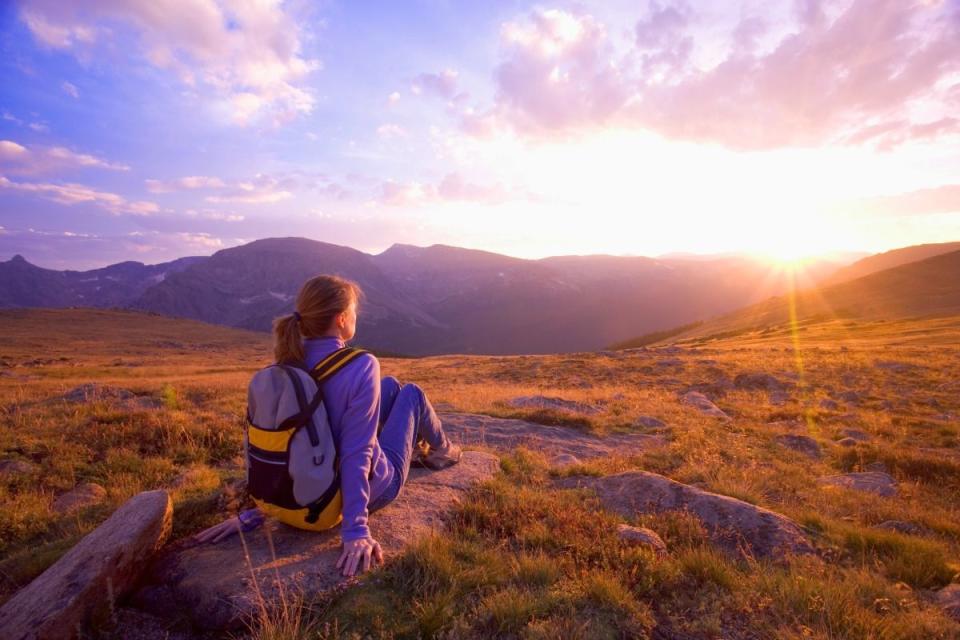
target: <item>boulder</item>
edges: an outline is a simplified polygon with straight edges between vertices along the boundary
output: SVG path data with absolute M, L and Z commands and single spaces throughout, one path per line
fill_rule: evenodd
M 633 471 L 602 477 L 586 477 L 580 476 L 558 479 L 557 485 L 564 488 L 591 488 L 606 508 L 630 518 L 637 515 L 677 510 L 693 513 L 701 520 L 712 541 L 726 551 L 749 556 L 778 558 L 788 554 L 809 554 L 815 552 L 799 525 L 781 514 L 726 496 L 716 494 L 671 480 L 658 474 L 641 471 Z
M 319 596 L 353 580 L 341 576 L 335 566 L 341 550 L 339 527 L 325 532 L 306 532 L 269 520 L 266 525 L 241 537 L 235 536 L 216 544 L 198 544 L 189 539 L 178 542 L 160 554 L 147 576 L 147 583 L 135 596 L 134 605 L 163 618 L 178 613 L 187 615 L 196 626 L 206 629 L 239 629 L 258 609 L 258 590 L 267 602 L 279 602 L 281 592 L 301 594 L 308 599 Z M 385 508 L 372 514 L 369 521 L 372 536 L 379 541 L 386 556 L 395 555 L 443 524 L 451 508 L 472 485 L 492 477 L 499 467 L 498 459 L 491 454 L 466 450 L 460 463 L 441 471 L 413 468 L 399 497 Z
M 0 478 L 10 479 L 20 477 L 32 475 L 39 470 L 38 466 L 25 460 L 15 459 L 10 459 L 6 460 L 0 460 Z
M 57 497 L 52 504 L 52 509 L 56 512 L 63 515 L 71 514 L 84 508 L 98 504 L 103 501 L 107 494 L 106 490 L 101 485 L 94 483 L 82 483 L 70 491 Z
M 655 532 L 649 529 L 640 527 L 636 527 L 624 524 L 618 524 L 618 536 L 625 542 L 631 545 L 645 547 L 651 549 L 658 556 L 663 556 L 667 555 L 667 546 L 660 536 Z
M 805 435 L 791 434 L 782 434 L 775 437 L 776 442 L 782 446 L 799 452 L 811 458 L 816 459 L 821 458 L 822 454 L 821 448 L 818 442 L 811 437 Z
M 565 453 L 584 459 L 617 453 L 632 454 L 665 445 L 666 441 L 662 436 L 636 433 L 614 434 L 601 437 L 570 427 L 543 425 L 521 420 L 496 418 L 478 414 L 443 413 L 439 414 L 445 430 L 455 442 L 467 445 L 481 445 L 509 451 L 522 446 L 541 452 L 548 457 Z
M 895 479 L 887 473 L 870 471 L 820 477 L 817 482 L 827 487 L 839 487 L 864 492 L 874 493 L 881 496 L 888 497 L 896 495 L 897 491 L 897 485 Z
M 689 391 L 680 398 L 682 403 L 692 406 L 702 413 L 725 420 L 730 420 L 731 418 L 711 401 L 702 393 L 697 391 Z
M 19 640 L 72 638 L 92 618 L 105 614 L 114 603 L 128 593 L 151 558 L 169 536 L 172 524 L 172 502 L 165 491 L 150 491 L 136 495 L 32 582 L 18 592 L 0 608 L 0 628 L 5 639 Z
M 840 446 L 848 448 L 851 447 L 855 447 L 858 443 L 858 441 L 850 437 L 846 437 L 839 440 L 834 443 Z
M 508 406 L 519 408 L 530 408 L 555 410 L 586 415 L 595 415 L 602 412 L 601 408 L 586 403 L 569 400 L 561 398 L 536 395 L 538 396 L 524 396 L 513 398 L 507 401 Z

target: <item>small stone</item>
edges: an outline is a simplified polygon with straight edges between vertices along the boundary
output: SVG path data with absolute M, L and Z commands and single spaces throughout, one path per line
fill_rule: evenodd
M 568 453 L 561 453 L 552 458 L 551 462 L 554 467 L 567 467 L 581 464 L 580 459 L 573 455 Z
M 524 396 L 513 398 L 507 401 L 508 406 L 519 408 L 526 408 L 547 409 L 563 411 L 588 415 L 593 415 L 603 412 L 600 408 L 586 403 L 568 400 L 561 398 L 538 395 L 539 396 Z
M 838 445 L 844 447 L 855 447 L 858 443 L 858 441 L 850 437 L 846 437 L 839 440 L 834 443 Z
M 695 391 L 690 391 L 681 396 L 681 402 L 692 406 L 702 413 L 725 420 L 731 420 L 730 416 L 723 411 L 712 402 L 702 393 Z
M 818 459 L 822 456 L 821 448 L 818 442 L 809 436 L 792 434 L 782 434 L 775 437 L 778 443 L 785 447 L 801 453 L 811 458 Z
M 666 427 L 666 423 L 654 417 L 645 415 L 637 418 L 634 423 L 634 426 L 652 429 L 656 429 Z
M 101 485 L 94 483 L 84 483 L 79 485 L 72 490 L 62 495 L 55 499 L 52 506 L 53 510 L 62 515 L 73 513 L 84 508 L 98 504 L 103 501 L 107 494 L 106 490 Z
M 746 373 L 737 375 L 734 380 L 734 387 L 738 389 L 753 390 L 766 390 L 771 392 L 784 390 L 787 386 L 772 375 L 764 373 Z
M 885 497 L 891 497 L 897 494 L 897 487 L 895 479 L 887 473 L 868 471 L 821 477 L 817 481 L 824 486 L 844 488 L 857 491 L 873 493 Z
M 855 391 L 847 391 L 840 393 L 837 397 L 841 400 L 849 404 L 855 405 L 859 405 L 862 399 L 860 394 Z
M 835 401 L 831 399 L 823 399 L 819 404 L 821 409 L 834 411 L 839 409 L 839 404 Z
M 865 432 L 861 430 L 850 428 L 845 428 L 840 431 L 842 436 L 856 440 L 861 442 L 865 442 L 870 440 L 870 436 Z
M 790 396 L 787 392 L 783 391 L 774 391 L 769 394 L 768 398 L 770 403 L 775 406 L 781 406 L 785 404 L 790 400 Z
M 936 599 L 942 610 L 950 617 L 960 623 L 960 584 L 953 583 L 936 592 Z
M 895 520 L 889 520 L 876 525 L 876 528 L 884 530 L 893 531 L 903 534 L 912 535 L 919 535 L 926 532 L 925 528 L 915 523 Z
M 618 534 L 620 539 L 632 545 L 646 547 L 654 551 L 656 555 L 661 557 L 667 555 L 667 546 L 660 536 L 655 532 L 649 529 L 640 527 L 636 527 L 624 524 L 618 524 Z
M 15 459 L 10 460 L 4 460 L 0 461 L 0 477 L 5 478 L 13 478 L 34 474 L 38 469 L 37 465 L 31 463 L 23 460 Z

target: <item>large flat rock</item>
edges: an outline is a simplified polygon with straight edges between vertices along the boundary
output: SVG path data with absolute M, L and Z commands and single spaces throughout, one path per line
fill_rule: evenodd
M 667 442 L 662 436 L 643 434 L 613 434 L 601 437 L 568 427 L 543 425 L 516 419 L 504 419 L 479 414 L 457 413 L 439 413 L 444 429 L 454 441 L 466 445 L 483 445 L 502 450 L 509 451 L 521 445 L 550 455 L 568 454 L 583 459 L 608 455 L 614 452 L 628 454 L 663 445 Z
M 267 602 L 279 602 L 279 589 L 310 596 L 321 594 L 349 581 L 334 568 L 341 549 L 339 527 L 321 533 L 301 531 L 269 520 L 265 526 L 240 538 L 236 536 L 216 544 L 197 544 L 187 540 L 176 543 L 158 557 L 150 571 L 147 585 L 138 592 L 134 600 L 135 605 L 158 616 L 185 615 L 197 626 L 204 629 L 234 629 L 242 627 L 245 619 L 257 610 L 257 586 Z M 398 500 L 371 515 L 369 522 L 372 536 L 379 541 L 387 557 L 400 552 L 407 546 L 442 525 L 451 508 L 473 484 L 491 478 L 499 467 L 498 458 L 487 453 L 467 450 L 460 463 L 441 471 L 413 468 Z M 249 555 L 249 563 L 242 545 L 245 540 Z
M 51 640 L 76 637 L 78 628 L 83 628 L 92 617 L 105 614 L 111 605 L 110 598 L 120 599 L 133 587 L 143 569 L 168 537 L 172 527 L 172 503 L 166 492 L 161 490 L 141 493 L 129 500 L 101 525 L 83 539 L 35 580 L 15 594 L 0 610 L 0 637 L 10 640 Z
M 814 551 L 799 525 L 781 514 L 729 497 L 705 491 L 650 472 L 632 471 L 603 477 L 571 477 L 558 480 L 558 486 L 569 488 L 585 487 L 594 490 L 604 507 L 628 517 L 672 510 L 690 511 L 700 519 L 713 542 L 726 550 L 734 553 L 759 557 L 778 557 L 788 554 L 808 554 Z

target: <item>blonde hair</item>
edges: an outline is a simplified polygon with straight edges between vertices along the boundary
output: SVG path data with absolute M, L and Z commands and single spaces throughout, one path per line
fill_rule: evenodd
M 288 315 L 275 318 L 273 322 L 274 354 L 277 363 L 301 362 L 304 358 L 303 339 L 322 335 L 329 331 L 337 315 L 347 310 L 352 301 L 358 304 L 363 292 L 357 284 L 347 279 L 332 275 L 318 275 L 306 281 L 299 291 L 294 308 L 294 312 Z

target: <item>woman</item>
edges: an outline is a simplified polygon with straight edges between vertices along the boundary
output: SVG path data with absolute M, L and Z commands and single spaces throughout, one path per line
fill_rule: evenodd
M 367 522 L 368 514 L 385 506 L 398 496 L 416 452 L 418 462 L 433 469 L 440 469 L 459 462 L 462 450 L 446 438 L 440 422 L 421 388 L 414 384 L 401 385 L 394 377 L 380 378 L 379 361 L 371 354 L 363 354 L 347 364 L 323 385 L 324 401 L 339 454 L 343 513 L 341 533 L 343 550 L 336 565 L 346 577 L 369 569 L 372 564 L 384 561 L 380 545 L 371 537 Z M 362 292 L 355 283 L 335 276 L 321 275 L 308 280 L 299 291 L 293 314 L 275 319 L 273 327 L 275 358 L 278 363 L 303 363 L 309 370 L 354 337 L 356 329 L 357 305 Z M 249 531 L 262 524 L 265 516 L 257 509 L 251 509 L 198 534 L 196 540 L 216 542 L 240 530 Z

